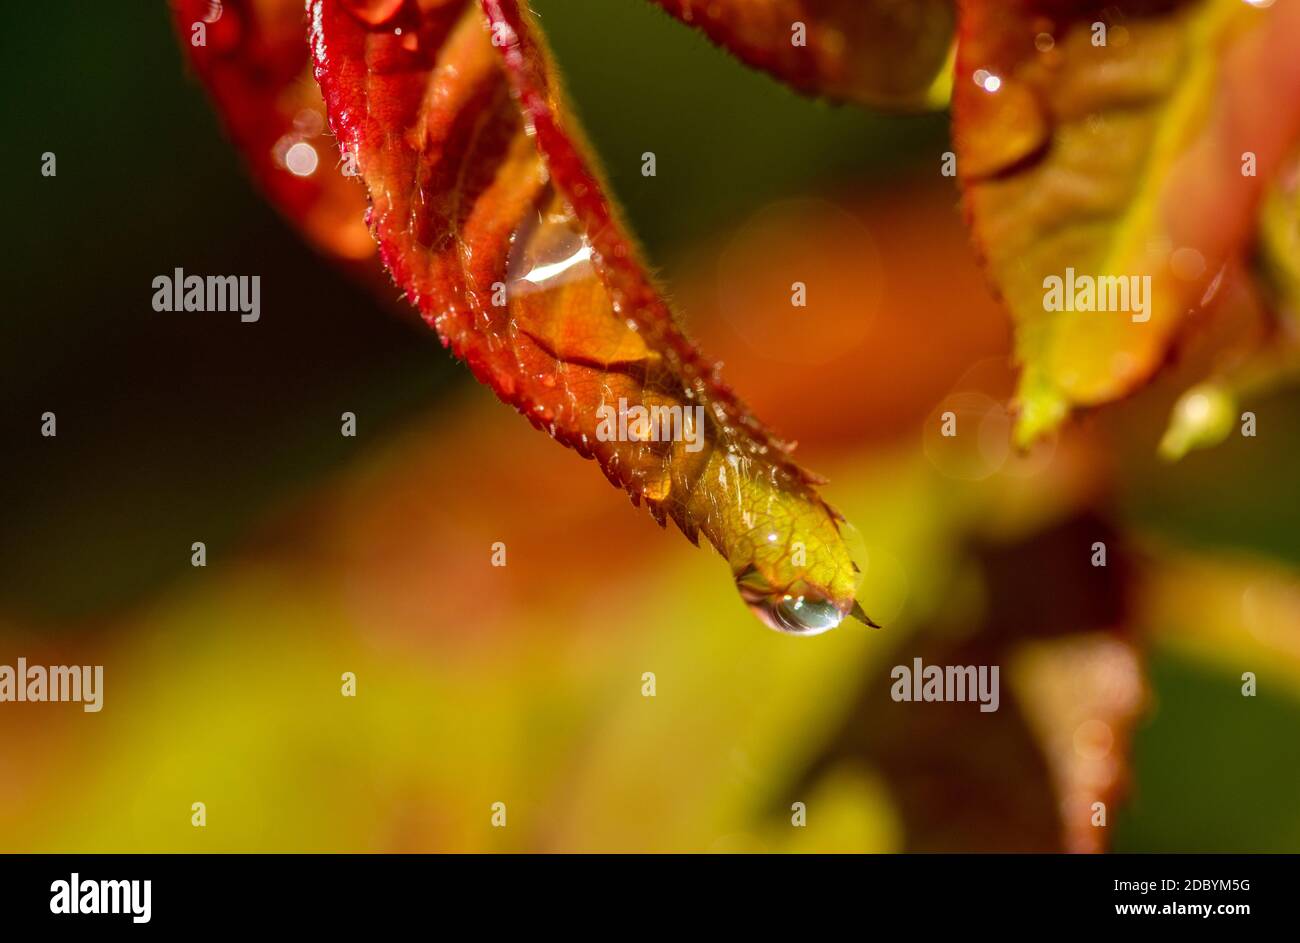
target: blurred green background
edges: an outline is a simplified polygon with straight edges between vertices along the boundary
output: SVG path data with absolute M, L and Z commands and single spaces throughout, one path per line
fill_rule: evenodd
M 19 4 L 0 37 L 6 198 L 11 220 L 3 240 L 3 521 L 0 532 L 0 664 L 43 653 L 108 665 L 105 713 L 83 715 L 69 705 L 0 707 L 0 850 L 153 849 L 627 849 L 1040 847 L 961 831 L 981 810 L 964 806 L 955 831 L 930 832 L 901 791 L 909 780 L 869 745 L 842 764 L 833 732 L 878 724 L 866 693 L 928 638 L 965 638 L 1001 617 L 953 590 L 973 579 L 969 540 L 1010 529 L 1017 541 L 1082 507 L 1099 511 L 1129 546 L 1135 565 L 1175 574 L 1141 583 L 1130 627 L 1147 653 L 1151 700 L 1133 736 L 1130 798 L 1111 818 L 1111 846 L 1120 851 L 1300 851 L 1300 590 L 1289 567 L 1300 564 L 1300 396 L 1282 393 L 1256 405 L 1262 432 L 1166 467 L 1153 458 L 1164 400 L 1132 405 L 1127 419 L 1084 423 L 1100 498 L 1071 475 L 958 482 L 922 445 L 922 423 L 975 364 L 1005 358 L 1007 336 L 968 256 L 954 193 L 936 171 L 947 141 L 946 117 L 883 117 L 808 101 L 736 63 L 640 0 L 535 3 L 584 125 L 648 254 L 698 334 L 750 383 L 735 382 L 834 481 L 827 494 L 906 577 L 880 584 L 898 619 L 878 636 L 846 629 L 810 642 L 768 634 L 738 606 L 721 563 L 631 511 L 593 468 L 547 442 L 470 380 L 417 319 L 397 317 L 311 251 L 254 190 L 184 60 L 162 4 Z M 913 268 L 883 267 L 895 281 L 862 345 L 796 368 L 757 352 L 710 311 L 712 258 L 760 208 L 790 198 L 825 200 L 858 215 L 883 257 L 895 241 Z M 151 278 L 179 266 L 188 272 L 261 274 L 262 319 L 153 312 Z M 928 376 L 908 409 L 836 405 L 840 392 L 910 372 Z M 1015 808 L 1052 805 L 1048 775 L 1028 780 L 1010 765 L 989 782 Z M 1266 630 L 1246 627 L 1240 600 L 1261 583 L 1270 588 Z M 790 839 L 781 810 L 807 793 L 817 827 Z M 483 572 L 492 539 L 510 544 L 509 588 Z M 489 803 L 510 794 L 509 838 L 487 828 Z M 341 670 L 360 672 L 357 704 L 337 697 Z M 657 670 L 661 694 L 651 703 L 639 694 L 641 671 Z M 209 801 L 212 825 L 191 829 L 190 801 Z M 1207 609 L 1179 603 L 1199 592 L 1225 572 Z M 957 797 L 967 775 L 957 763 L 938 780 Z M 337 434 L 341 410 L 359 415 L 356 439 Z M 207 542 L 209 567 L 190 568 L 191 541 Z M 935 730 L 930 761 L 964 732 Z M 1259 697 L 1240 697 L 1240 673 L 1258 673 Z M 43 411 L 58 413 L 58 438 L 38 434 Z M 57 154 L 58 177 L 40 176 L 42 152 Z M 911 220 L 917 232 L 898 237 L 889 212 Z M 640 176 L 645 150 L 657 153 L 657 176 Z M 986 325 L 974 342 L 960 334 L 960 323 Z M 828 432 L 809 417 L 840 413 Z

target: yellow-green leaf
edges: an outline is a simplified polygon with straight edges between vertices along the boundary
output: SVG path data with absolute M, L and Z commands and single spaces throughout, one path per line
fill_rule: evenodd
M 954 106 L 956 149 L 967 214 L 993 281 L 1015 316 L 1020 375 L 1017 437 L 1023 444 L 1058 425 L 1075 407 L 1101 405 L 1135 391 L 1159 369 L 1188 315 L 1203 305 L 1223 268 L 1244 255 L 1256 230 L 1260 198 L 1300 131 L 1300 4 L 1254 5 L 1237 0 L 1188 0 L 1170 3 L 1064 4 L 1042 0 L 1012 4 L 975 1 L 962 5 Z

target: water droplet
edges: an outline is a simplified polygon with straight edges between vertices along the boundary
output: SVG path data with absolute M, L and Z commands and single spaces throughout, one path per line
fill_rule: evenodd
M 303 177 L 309 176 L 314 173 L 317 168 L 319 160 L 318 155 L 314 147 L 305 141 L 299 141 L 288 148 L 285 154 L 284 161 L 286 168 L 296 176 Z
M 845 616 L 830 601 L 813 599 L 803 596 L 796 597 L 784 596 L 777 598 L 768 596 L 756 597 L 745 597 L 742 589 L 742 595 L 751 611 L 765 624 L 777 631 L 788 634 L 809 636 L 820 634 L 836 627 L 842 622 Z
M 543 199 L 539 204 L 542 208 L 535 219 L 528 222 L 516 234 L 507 264 L 507 281 L 511 297 L 555 288 L 572 282 L 597 278 L 592 262 L 592 248 L 572 215 L 558 210 L 554 200 Z
M 758 571 L 751 568 L 737 577 L 736 584 L 742 599 L 754 615 L 768 627 L 786 634 L 808 636 L 820 634 L 838 626 L 849 613 L 832 602 L 817 594 L 806 591 L 798 594 L 781 590 L 774 591 Z
M 615 316 L 609 293 L 599 274 L 594 253 L 580 222 L 549 184 L 541 189 L 533 210 L 527 214 L 512 237 L 505 272 L 509 313 L 516 328 L 540 343 L 555 359 L 594 365 L 634 364 L 654 357 L 641 336 L 629 329 L 624 319 Z
M 975 93 L 966 100 L 966 119 L 962 136 L 966 151 L 963 159 L 967 175 L 982 176 L 995 173 L 1024 159 L 1044 146 L 1052 130 L 1040 96 L 1024 82 L 1007 75 L 999 76 L 984 68 L 973 72 L 972 80 L 985 94 Z

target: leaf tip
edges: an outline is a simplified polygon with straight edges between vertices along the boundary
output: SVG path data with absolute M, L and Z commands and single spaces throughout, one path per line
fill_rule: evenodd
M 859 602 L 855 600 L 849 614 L 851 617 L 855 618 L 866 626 L 875 629 L 879 629 L 883 627 L 875 622 L 865 613 Z

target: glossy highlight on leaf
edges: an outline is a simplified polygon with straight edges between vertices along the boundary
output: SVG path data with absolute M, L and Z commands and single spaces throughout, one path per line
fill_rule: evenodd
M 1010 4 L 972 0 L 962 4 L 954 97 L 954 133 L 966 212 L 989 272 L 1017 321 L 1017 357 L 1022 364 L 1017 437 L 1023 444 L 1054 428 L 1073 408 L 1110 402 L 1139 388 L 1162 364 L 1187 317 L 1211 297 L 1219 274 L 1244 256 L 1253 238 L 1263 189 L 1300 134 L 1300 61 L 1291 53 L 1300 39 L 1300 8 L 1283 2 L 1265 8 L 1234 0 L 1086 3 L 1021 0 Z M 1066 279 L 1072 274 L 1142 292 L 1145 300 L 1120 310 L 1048 310 L 1048 278 Z M 1255 174 L 1242 173 L 1246 153 L 1252 155 Z
M 951 88 L 951 65 L 956 14 L 953 0 L 651 0 L 671 15 L 704 31 L 712 40 L 751 66 L 768 72 L 804 93 L 886 109 L 919 110 L 942 108 L 947 104 Z
M 558 441 L 597 461 L 605 475 L 663 523 L 670 517 L 693 542 L 702 533 L 730 563 L 746 603 L 771 627 L 804 635 L 824 631 L 859 610 L 854 595 L 858 574 L 840 533 L 840 518 L 816 495 L 814 478 L 791 461 L 787 446 L 771 436 L 721 381 L 714 366 L 681 334 L 576 136 L 530 16 L 514 2 L 360 3 L 312 0 L 310 45 L 332 128 L 344 150 L 354 153 L 371 202 L 368 218 L 386 268 L 442 340 L 485 384 Z

